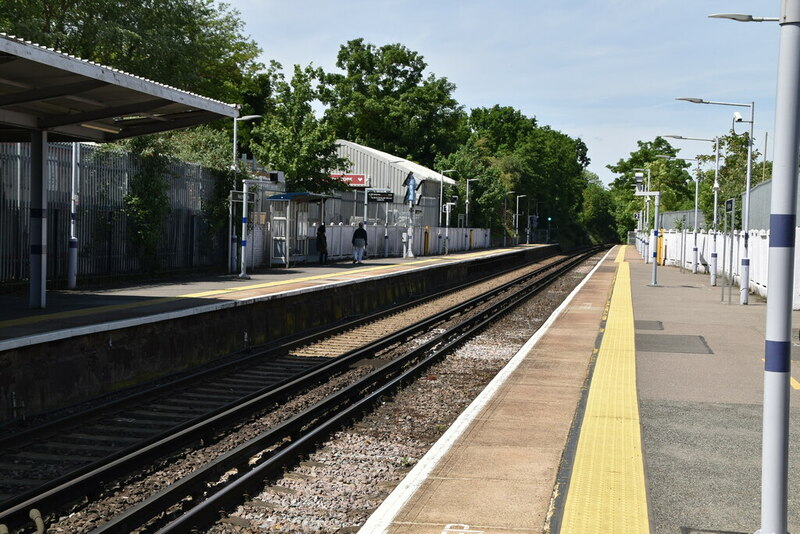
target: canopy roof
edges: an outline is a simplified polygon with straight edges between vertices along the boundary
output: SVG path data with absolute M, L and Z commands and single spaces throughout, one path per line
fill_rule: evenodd
M 29 142 L 31 130 L 47 130 L 49 141 L 88 141 L 103 142 L 193 126 L 225 117 L 238 117 L 238 111 L 235 106 L 187 92 L 72 56 L 0 33 L 0 142 Z

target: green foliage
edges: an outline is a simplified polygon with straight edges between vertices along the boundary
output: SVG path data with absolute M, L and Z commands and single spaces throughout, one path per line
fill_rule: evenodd
M 329 176 L 332 171 L 349 169 L 349 162 L 337 155 L 335 142 L 336 136 L 331 125 L 316 118 L 312 105 L 319 97 L 318 83 L 323 74 L 320 69 L 295 65 L 292 81 L 286 81 L 279 64 L 274 62 L 270 70 L 271 83 L 275 96 L 273 111 L 253 128 L 251 148 L 258 159 L 264 166 L 285 171 L 288 190 L 324 193 L 345 187 L 342 182 Z
M 217 5 L 213 0 L 120 0 L 112 2 L 105 0 L 1 0 L 0 31 L 89 60 L 206 96 L 226 101 L 238 101 L 241 89 L 261 66 L 255 61 L 260 51 L 254 42 L 242 35 L 244 24 L 239 18 L 239 13 L 224 4 Z
M 587 231 L 593 243 L 610 243 L 618 241 L 615 221 L 613 215 L 613 201 L 611 193 L 604 187 L 596 175 L 584 170 L 587 185 L 583 192 L 582 208 L 580 212 L 580 222 Z
M 132 229 L 130 238 L 146 272 L 156 272 L 159 266 L 158 254 L 162 243 L 163 229 L 169 213 L 168 182 L 168 159 L 159 148 L 163 138 L 155 137 L 134 138 L 126 144 L 137 158 L 140 168 L 138 172 L 131 176 L 127 194 L 123 197 L 124 206 L 123 211 L 130 221 Z
M 438 78 L 431 74 L 426 77 L 423 72 L 427 66 L 421 55 L 400 44 L 390 44 L 379 47 L 355 38 L 342 46 L 337 57 L 337 67 L 345 72 L 324 75 L 325 88 L 322 99 L 329 107 L 325 115 L 339 137 L 407 158 L 432 168 L 437 156 L 454 152 L 467 136 L 462 108 L 452 96 L 456 86 L 444 78 Z
M 513 234 L 517 196 L 521 194 L 518 227 L 521 233 L 525 226 L 524 217 L 529 214 L 538 214 L 543 218 L 551 215 L 559 232 L 559 240 L 568 246 L 586 241 L 587 232 L 579 223 L 578 213 L 583 202 L 583 191 L 588 183 L 583 171 L 588 160 L 583 142 L 546 127 L 539 127 L 535 120 L 510 107 L 495 106 L 472 110 L 469 121 L 470 137 L 458 150 L 437 162 L 437 168 L 452 168 L 457 170 L 459 198 L 462 205 L 465 199 L 465 181 L 470 178 L 478 178 L 470 187 L 470 223 L 489 226 L 496 232 Z

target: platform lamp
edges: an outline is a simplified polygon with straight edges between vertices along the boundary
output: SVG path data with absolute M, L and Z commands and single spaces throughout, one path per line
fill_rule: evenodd
M 682 158 L 666 155 L 656 155 L 656 157 L 668 160 L 693 161 L 697 163 L 697 175 L 694 180 L 695 184 L 694 213 L 693 236 L 693 250 L 692 271 L 693 275 L 697 273 L 699 261 L 699 253 L 697 243 L 698 221 L 698 203 L 699 197 L 700 165 L 700 160 L 695 158 Z
M 503 247 L 506 247 L 507 243 L 507 233 L 505 229 L 505 225 L 507 213 L 507 198 L 509 194 L 514 194 L 515 192 L 513 189 L 512 191 L 508 191 L 504 193 L 504 204 L 502 224 L 503 230 Z
M 658 229 L 658 225 L 661 195 L 660 191 L 645 191 L 641 183 L 637 183 L 635 187 L 635 196 L 651 196 L 655 197 L 654 227 L 653 234 L 654 245 L 651 247 L 652 253 L 652 279 L 650 285 L 654 287 L 657 286 L 657 267 Z
M 438 226 L 441 227 L 442 225 L 443 205 L 444 207 L 443 198 L 443 181 L 446 173 L 453 173 L 458 171 L 454 169 L 448 169 L 440 171 L 440 184 L 439 207 L 439 213 Z
M 635 178 L 639 177 L 640 172 L 643 180 L 645 170 L 647 173 L 647 180 L 646 184 L 643 184 L 643 191 L 650 191 L 651 175 L 651 169 L 649 168 L 637 168 L 631 169 L 636 173 Z M 645 231 L 646 235 L 649 235 L 649 226 L 650 200 L 649 196 L 645 196 Z M 645 259 L 645 263 L 649 263 L 650 259 L 649 254 L 649 239 L 644 244 L 645 249 L 644 253 Z
M 745 121 L 739 113 L 734 113 L 733 124 L 740 122 L 749 123 L 748 150 L 746 168 L 745 199 L 743 209 L 743 217 L 744 249 L 741 261 L 740 304 L 744 305 L 748 304 L 750 280 L 749 271 L 749 222 L 752 163 L 753 130 L 754 120 L 754 102 L 746 103 L 741 103 L 710 101 L 699 98 L 681 97 L 675 99 L 693 103 L 719 105 L 739 107 L 748 107 L 750 111 L 750 119 Z M 732 14 L 711 15 L 717 18 L 734 18 Z M 757 21 L 770 20 L 777 20 L 764 18 Z M 733 20 L 748 20 L 736 18 Z
M 514 230 L 516 242 L 515 243 L 515 247 L 519 242 L 518 222 L 519 210 L 519 198 L 527 197 L 526 193 L 521 195 L 516 195 L 516 207 L 514 217 Z
M 466 207 L 465 226 L 469 229 L 469 207 L 470 209 L 469 183 L 478 180 L 476 177 L 472 179 L 466 179 L 466 198 L 465 203 Z
M 710 284 L 712 287 L 717 285 L 717 239 L 718 213 L 719 174 L 719 136 L 712 139 L 686 137 L 678 135 L 665 135 L 661 137 L 683 140 L 703 141 L 713 143 L 715 148 L 715 171 L 713 189 L 714 194 L 713 211 L 713 226 L 712 230 L 713 234 L 710 270 Z
M 766 312 L 765 357 L 762 446 L 761 523 L 760 534 L 787 533 L 788 527 L 789 389 L 791 358 L 793 276 L 795 255 L 795 239 L 796 199 L 798 184 L 798 133 L 800 129 L 800 0 L 784 0 L 781 4 L 781 13 L 778 19 L 735 14 L 719 14 L 710 16 L 745 22 L 779 21 L 780 26 L 776 100 L 772 190 L 771 194 L 768 269 L 769 295 Z
M 238 156 L 238 122 L 243 121 L 249 121 L 258 119 L 264 117 L 261 115 L 247 115 L 240 117 L 235 117 L 233 127 L 233 156 L 231 168 L 232 172 L 237 170 Z

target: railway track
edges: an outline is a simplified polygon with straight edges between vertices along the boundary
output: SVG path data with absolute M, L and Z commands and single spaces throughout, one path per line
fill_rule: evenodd
M 360 336 L 330 332 L 319 339 L 307 340 L 287 353 L 259 362 L 260 367 L 245 366 L 230 371 L 223 377 L 216 375 L 201 384 L 187 384 L 184 388 L 149 399 L 147 404 L 116 406 L 117 412 L 97 414 L 98 418 L 65 432 L 63 426 L 55 438 L 30 435 L 28 445 L 0 457 L 0 487 L 23 487 L 32 480 L 23 475 L 33 469 L 18 459 L 41 461 L 35 472 L 50 461 L 69 466 L 64 472 L 51 467 L 49 480 L 0 504 L 0 522 L 17 528 L 27 521 L 31 507 L 50 511 L 72 500 L 97 493 L 101 486 L 181 446 L 209 438 L 257 409 L 280 406 L 286 399 L 341 372 L 360 361 L 373 361 L 374 372 L 243 444 L 165 490 L 110 521 L 93 532 L 129 532 L 142 527 L 191 496 L 193 501 L 213 493 L 206 503 L 180 514 L 176 523 L 159 525 L 166 532 L 181 532 L 190 525 L 202 524 L 217 514 L 202 510 L 231 506 L 253 484 L 295 460 L 332 430 L 356 418 L 382 395 L 386 395 L 429 365 L 437 356 L 474 333 L 497 314 L 505 311 L 554 279 L 572 263 L 557 262 L 521 276 L 526 282 L 488 282 L 470 290 L 480 296 L 459 298 L 460 305 L 437 312 L 416 307 L 388 317 L 375 317 L 370 326 L 358 326 Z M 409 325 L 409 316 L 426 318 L 395 333 L 396 325 Z M 420 332 L 433 328 L 440 332 L 421 342 Z M 403 350 L 411 338 L 417 340 L 414 351 Z M 443 303 L 429 302 L 423 306 L 441 310 Z M 6 466 L 24 466 L 15 470 L 5 470 Z M 498 286 L 489 294 L 486 285 Z M 8 472 L 8 486 L 2 485 Z M 362 336 L 369 328 L 375 333 Z M 352 347 L 366 342 L 367 347 Z M 451 295 L 439 299 L 454 300 Z

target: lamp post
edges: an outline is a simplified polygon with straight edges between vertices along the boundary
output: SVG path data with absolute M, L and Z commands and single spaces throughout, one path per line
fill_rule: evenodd
M 503 229 L 503 246 L 506 247 L 507 243 L 507 233 L 505 227 L 506 218 L 507 214 L 507 198 L 509 194 L 513 194 L 516 192 L 512 190 L 513 191 L 507 191 L 504 195 L 504 205 L 502 225 Z
M 237 117 L 234 118 L 233 139 L 233 157 L 232 161 L 231 170 L 235 171 L 237 169 L 238 153 L 238 122 L 243 121 L 249 121 L 257 119 L 262 118 L 262 115 L 245 115 L 247 116 Z
M 636 196 L 651 196 L 655 197 L 654 227 L 653 234 L 654 245 L 651 247 L 652 251 L 652 275 L 651 286 L 657 286 L 657 259 L 658 237 L 658 225 L 661 195 L 660 191 L 644 191 L 641 185 L 637 185 Z
M 527 196 L 526 194 L 516 195 L 516 205 L 514 217 L 514 227 L 515 241 L 516 239 L 515 246 L 519 243 L 518 223 L 519 207 L 519 199 Z
M 469 229 L 469 210 L 470 206 L 469 187 L 469 183 L 473 181 L 478 181 L 477 177 L 472 179 L 466 179 L 466 198 L 465 202 L 466 208 L 465 226 Z
M 756 18 L 749 15 L 725 14 L 711 16 L 747 22 L 779 21 L 780 29 L 775 118 L 775 129 L 768 266 L 769 297 L 767 301 L 766 318 L 762 458 L 761 534 L 786 534 L 788 527 L 788 494 L 789 384 L 791 365 L 791 339 L 793 279 L 797 183 L 798 175 L 798 133 L 800 129 L 800 0 L 784 0 L 781 4 L 781 18 Z
M 440 185 L 439 208 L 439 215 L 438 224 L 440 228 L 442 226 L 443 202 L 443 180 L 445 176 L 445 172 L 446 173 L 458 172 L 454 169 L 444 170 L 440 171 Z
M 649 235 L 649 216 L 650 200 L 649 196 L 645 196 L 645 231 L 646 235 Z M 651 171 L 649 167 L 647 168 L 639 168 L 631 169 L 635 172 L 647 172 L 647 181 L 645 186 L 644 191 L 650 191 L 651 175 Z M 645 242 L 645 252 L 644 250 L 645 263 L 648 263 L 650 261 L 649 254 L 649 240 Z
M 717 249 L 718 206 L 719 180 L 719 136 L 712 139 L 686 137 L 678 135 L 665 135 L 664 137 L 682 140 L 704 141 L 713 143 L 715 148 L 715 171 L 713 189 L 714 194 L 713 211 L 713 230 L 710 271 L 710 284 L 713 288 L 717 283 L 717 264 L 718 260 Z
M 746 122 L 738 113 L 734 113 L 734 122 L 745 122 L 750 124 L 749 130 L 745 192 L 745 197 L 743 209 L 743 217 L 744 249 L 741 261 L 740 292 L 740 304 L 744 305 L 748 304 L 749 296 L 749 266 L 750 262 L 748 249 L 749 227 L 750 196 L 752 165 L 753 128 L 754 122 L 754 102 L 746 103 L 741 103 L 710 101 L 698 98 L 682 97 L 676 99 L 693 103 L 720 105 L 739 107 L 748 107 L 750 111 L 750 119 Z M 732 18 L 736 16 L 745 18 L 734 18 L 734 20 L 757 21 L 751 17 L 728 14 L 718 14 L 715 18 Z M 773 19 L 762 18 L 760 21 Z
M 699 189 L 700 173 L 699 160 L 694 158 L 682 158 L 664 155 L 657 155 L 655 157 L 670 160 L 693 161 L 697 162 L 697 175 L 695 179 L 694 217 L 693 230 L 693 252 L 692 273 L 696 274 L 698 269 L 699 255 L 697 243 L 698 221 L 698 211 Z

